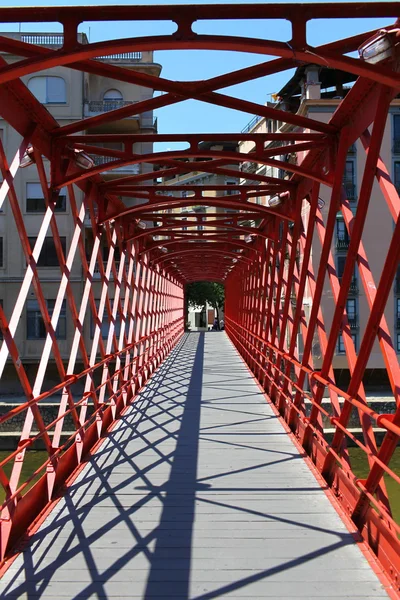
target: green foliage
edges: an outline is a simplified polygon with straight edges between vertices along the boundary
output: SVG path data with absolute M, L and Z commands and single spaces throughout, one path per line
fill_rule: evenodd
M 186 287 L 186 298 L 189 305 L 193 307 L 205 307 L 207 303 L 217 310 L 223 306 L 225 297 L 224 286 L 218 283 L 206 281 L 189 283 Z

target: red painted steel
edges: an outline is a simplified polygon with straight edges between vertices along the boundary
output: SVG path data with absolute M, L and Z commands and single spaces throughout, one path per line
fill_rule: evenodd
M 316 466 L 397 590 L 400 579 L 400 526 L 392 517 L 389 487 L 400 482 L 391 462 L 400 437 L 400 368 L 385 312 L 400 259 L 400 198 L 380 154 L 390 103 L 400 91 L 398 33 L 393 35 L 393 57 L 378 65 L 348 56 L 376 32 L 365 32 L 315 48 L 307 44 L 307 24 L 311 19 L 385 17 L 389 27 L 398 16 L 398 2 L 311 4 L 157 6 L 74 8 L 2 8 L 0 18 L 4 23 L 61 22 L 63 45 L 59 50 L 0 35 L 0 51 L 21 57 L 9 64 L 0 56 L 0 115 L 20 136 L 20 147 L 11 160 L 0 141 L 0 204 L 12 215 L 27 267 L 11 313 L 6 315 L 0 303 L 0 376 L 13 367 L 26 400 L 0 417 L 0 425 L 24 419 L 18 447 L 0 462 L 0 482 L 4 492 L 0 528 L 0 560 L 5 561 L 65 485 L 180 338 L 184 329 L 184 284 L 205 279 L 226 284 L 225 331 Z M 158 96 L 60 126 L 18 78 L 59 66 L 164 92 Z M 357 79 L 328 122 L 223 94 L 220 90 L 308 63 L 350 72 Z M 162 134 L 152 133 L 100 133 L 102 127 L 190 99 L 285 123 L 279 132 Z M 207 49 L 246 52 L 270 57 L 265 62 L 205 80 L 175 81 L 96 59 L 117 53 L 159 50 Z M 175 21 L 178 30 L 173 34 L 91 43 L 76 43 L 80 22 L 134 20 Z M 194 22 L 222 19 L 290 19 L 292 39 L 284 41 L 194 33 Z M 381 273 L 373 273 L 363 239 L 374 180 L 393 220 L 393 231 Z M 46 209 L 34 242 L 17 193 L 21 162 L 28 148 L 43 192 Z M 394 414 L 379 413 L 369 405 L 363 379 L 376 338 L 397 408 Z M 19 345 L 18 328 L 31 294 L 37 301 L 45 332 L 34 377 Z M 342 185 L 348 148 L 359 138 L 367 156 L 355 215 Z M 356 264 L 370 315 L 357 351 L 354 343 L 346 305 Z M 52 236 L 59 271 L 54 306 L 49 312 L 45 279 L 38 260 L 47 236 Z M 344 271 L 339 278 L 331 251 L 338 211 L 350 236 Z M 351 376 L 347 390 L 336 384 L 333 361 L 339 333 L 343 338 L 345 364 Z M 56 203 L 62 187 L 68 186 L 68 215 L 73 235 L 65 248 Z M 368 476 L 360 481 L 353 471 L 349 441 L 365 452 Z M 28 476 L 23 472 L 29 450 L 40 445 L 48 454 L 42 465 Z M 135 144 L 161 142 L 187 144 L 184 150 L 138 153 Z M 208 175 L 234 179 L 234 185 L 180 181 L 194 171 Z M 66 307 L 73 328 L 67 353 L 57 330 Z M 43 417 L 43 401 L 57 397 L 59 414 L 48 424 Z M 84 171 L 76 161 L 77 151 L 88 153 L 94 164 Z M 285 178 L 255 172 L 263 165 L 286 172 Z M 350 430 L 349 418 L 356 413 L 361 424 L 359 437 Z M 234 151 L 231 146 L 242 141 L 251 145 L 250 153 Z M 333 313 L 327 318 L 322 300 L 329 293 Z M 133 176 L 114 171 L 130 165 L 138 165 Z M 331 192 L 325 209 L 318 201 L 323 189 Z M 79 272 L 83 282 L 79 296 L 72 274 Z M 268 206 L 270 198 L 280 194 L 280 206 Z M 377 445 L 376 427 L 384 431 L 382 444 Z M 119 151 L 108 145 L 121 143 Z

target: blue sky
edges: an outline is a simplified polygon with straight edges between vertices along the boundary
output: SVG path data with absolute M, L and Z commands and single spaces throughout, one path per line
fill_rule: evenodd
M 220 74 L 268 60 L 268 57 L 239 53 L 226 52 L 188 51 L 164 51 L 155 53 L 155 61 L 162 65 L 162 77 L 183 81 L 209 78 Z M 159 133 L 188 132 L 236 132 L 241 130 L 253 116 L 240 112 L 216 107 L 196 101 L 188 101 L 157 111 Z M 194 28 L 199 33 L 215 33 L 231 35 L 241 35 L 285 41 L 290 38 L 290 29 L 288 21 L 259 21 L 247 20 L 234 22 L 214 21 L 197 23 Z M 106 23 L 88 22 L 81 25 L 79 30 L 88 33 L 92 42 L 115 38 L 160 34 L 164 34 L 176 30 L 173 23 L 124 22 Z M 381 19 L 365 19 L 351 20 L 341 19 L 328 21 L 323 20 L 310 22 L 308 26 L 308 41 L 313 45 L 319 45 L 365 31 L 381 27 L 389 23 Z M 224 93 L 263 104 L 268 99 L 270 94 L 278 91 L 291 76 L 294 71 L 287 71 L 268 78 L 263 78 L 226 89 Z M 53 1 L 41 0 L 23 0 L 9 1 L 0 0 L 0 7 L 11 6 L 66 6 L 89 6 L 94 3 L 83 0 Z M 61 31 L 61 24 L 42 24 L 22 24 L 22 31 Z M 217 4 L 217 2 L 197 0 L 168 2 L 163 0 L 155 2 L 136 0 L 135 4 L 145 5 L 168 4 Z M 131 1 L 96 0 L 96 5 L 132 5 Z M 0 31 L 18 31 L 18 24 L 0 25 Z M 235 0 L 220 0 L 220 4 L 231 4 L 246 3 Z

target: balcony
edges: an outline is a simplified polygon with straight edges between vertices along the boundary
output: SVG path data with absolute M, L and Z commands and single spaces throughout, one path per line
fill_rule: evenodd
M 351 182 L 343 181 L 343 185 L 346 195 L 347 198 L 350 203 L 358 201 L 357 200 L 357 190 L 355 184 Z
M 100 270 L 98 264 L 96 263 L 93 274 L 93 280 L 100 280 L 101 278 Z M 117 260 L 114 264 L 118 275 L 120 263 Z M 127 260 L 125 263 L 125 270 L 127 276 L 128 272 L 129 264 Z M 106 271 L 107 263 L 107 261 L 104 261 L 104 272 Z M 110 275 L 110 280 L 113 280 L 113 273 L 111 270 Z M 83 268 L 82 271 L 84 276 L 87 275 L 83 272 Z
M 242 130 L 241 132 L 244 133 L 249 133 L 264 117 L 257 115 L 255 116 L 254 116 Z
M 355 295 L 353 294 L 358 294 L 359 290 L 358 288 L 358 284 L 356 279 L 352 279 L 351 283 L 350 284 L 349 293 Z
M 336 243 L 336 249 L 339 251 L 348 249 L 350 243 L 350 239 L 347 237 L 343 237 L 345 238 L 337 238 Z
M 92 116 L 118 109 L 122 108 L 126 106 L 132 105 L 136 103 L 136 101 L 128 101 L 122 100 L 116 99 L 118 100 L 102 101 L 90 101 L 85 104 L 85 116 Z M 133 115 L 128 118 L 138 118 L 138 115 Z
M 112 175 L 116 173 L 125 173 L 131 175 L 135 175 L 140 173 L 140 164 L 129 164 L 116 168 L 111 171 L 104 171 L 103 173 L 106 175 Z M 113 162 L 117 160 L 115 157 L 103 156 L 96 155 L 92 157 L 96 166 L 105 165 Z
M 351 330 L 352 329 L 358 329 L 359 326 L 358 321 L 358 316 L 356 315 L 349 316 L 348 314 L 348 322 Z
M 90 130 L 94 133 L 100 133 L 112 131 L 114 133 L 123 133 L 138 132 L 141 128 L 148 129 L 157 130 L 157 118 L 153 118 L 153 111 L 149 111 L 139 114 L 134 114 L 95 126 Z M 122 100 L 117 99 L 109 101 L 90 101 L 85 103 L 84 108 L 84 117 L 92 117 L 136 104 L 138 101 Z
M 96 59 L 105 62 L 114 62 L 112 63 L 119 62 L 141 62 L 143 58 L 142 52 L 128 52 L 126 53 L 121 53 L 113 54 L 105 56 L 96 57 Z
M 247 162 L 242 163 L 241 168 L 242 171 L 248 173 L 254 173 L 257 171 L 258 167 L 258 163 L 249 161 Z
M 61 33 L 30 33 L 15 32 L 11 33 L 4 33 L 3 36 L 13 39 L 19 40 L 25 43 L 56 49 L 62 48 L 64 44 L 64 35 Z M 117 53 L 104 56 L 95 57 L 95 59 L 103 62 L 122 63 L 153 63 L 153 51 L 147 51 L 143 52 L 139 51 L 135 51 L 131 52 Z M 86 33 L 78 33 L 77 39 L 80 44 L 88 44 L 88 39 Z
M 353 278 L 350 284 L 349 290 L 349 294 L 351 295 L 355 295 L 359 292 L 357 279 L 355 278 Z M 341 286 L 342 281 L 342 277 L 340 275 L 339 278 L 339 282 Z

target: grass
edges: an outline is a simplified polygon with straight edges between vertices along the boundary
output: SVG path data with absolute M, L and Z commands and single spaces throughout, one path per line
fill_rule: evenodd
M 400 525 L 400 485 L 389 476 L 385 475 L 384 477 L 392 510 L 393 518 Z M 369 468 L 367 458 L 362 449 L 358 448 L 349 448 L 352 468 L 356 476 L 360 478 L 366 478 L 369 472 Z M 390 468 L 400 477 L 400 448 L 397 448 L 390 462 Z
M 28 479 L 32 474 L 35 471 L 46 461 L 48 455 L 46 451 L 40 450 L 37 451 L 33 450 L 27 450 L 25 455 L 21 473 L 19 482 L 19 486 Z M 24 490 L 24 494 L 30 489 L 43 473 L 42 471 L 38 476 L 33 479 Z M 11 473 L 13 462 L 13 460 L 4 467 L 5 474 L 9 477 Z M 0 451 L 0 461 L 3 461 L 6 457 L 10 455 L 11 451 Z M 1 485 L 0 492 L 0 502 L 3 502 L 6 493 Z

